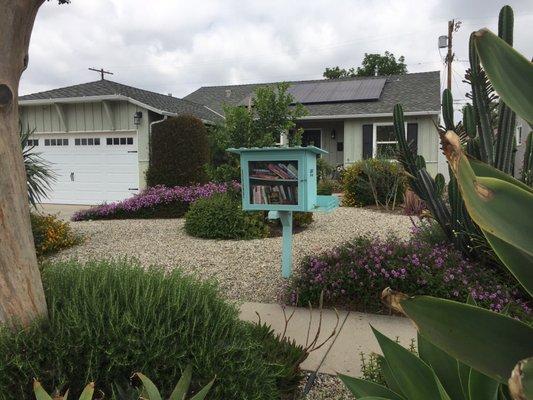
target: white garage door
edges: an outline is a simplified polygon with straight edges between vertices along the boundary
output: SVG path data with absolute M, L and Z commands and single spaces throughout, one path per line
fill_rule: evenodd
M 97 133 L 54 135 L 37 135 L 33 138 L 39 141 L 34 151 L 39 152 L 43 158 L 49 162 L 57 177 L 48 198 L 42 201 L 46 203 L 71 204 L 97 204 L 122 200 L 129 197 L 138 192 L 139 180 L 138 170 L 137 137 L 136 131 L 129 133 Z

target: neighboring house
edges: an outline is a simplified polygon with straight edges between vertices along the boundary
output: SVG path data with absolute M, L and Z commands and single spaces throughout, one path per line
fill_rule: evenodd
M 19 97 L 21 126 L 23 130 L 29 129 L 34 131 L 30 142 L 43 157 L 52 164 L 52 168 L 56 173 L 57 179 L 46 202 L 68 204 L 95 204 L 120 200 L 130 196 L 145 187 L 145 174 L 149 159 L 149 135 L 152 125 L 166 117 L 182 114 L 191 114 L 210 124 L 223 120 L 222 116 L 205 106 L 189 101 L 128 86 L 107 80 L 91 82 Z
M 402 103 L 406 119 L 407 140 L 417 149 L 417 153 L 424 156 L 428 170 L 433 176 L 439 171 L 439 144 L 436 126 L 440 109 L 440 73 L 435 71 L 383 77 L 363 77 L 334 80 L 290 81 L 289 91 L 298 103 L 303 103 L 309 114 L 299 120 L 298 125 L 304 129 L 303 143 L 307 145 L 311 143 L 328 151 L 324 156 L 331 164 L 346 166 L 364 158 L 374 157 L 391 152 L 396 144 L 392 123 L 392 115 L 394 104 Z M 245 106 L 249 103 L 255 89 L 270 84 L 248 84 L 240 85 L 203 87 L 183 98 L 204 105 L 223 115 L 223 105 Z
M 515 156 L 514 175 L 516 178 L 520 178 L 523 167 L 524 157 L 527 138 L 532 129 L 530 125 L 524 120 L 518 116 L 516 118 L 516 151 Z

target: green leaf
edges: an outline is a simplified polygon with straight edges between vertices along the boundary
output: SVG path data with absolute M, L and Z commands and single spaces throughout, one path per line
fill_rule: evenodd
M 506 382 L 515 364 L 533 353 L 533 328 L 515 319 L 471 305 L 456 302 L 427 296 L 419 296 L 401 301 L 403 309 L 407 316 L 415 322 L 421 335 L 453 357 L 497 380 L 502 383 Z
M 399 394 L 403 396 L 403 391 L 394 377 L 389 365 L 384 357 L 380 355 L 377 355 L 378 361 L 381 368 L 382 374 L 387 385 L 392 391 Z
M 188 365 L 182 375 L 180 379 L 176 385 L 171 395 L 170 396 L 170 400 L 183 400 L 185 397 L 189 388 L 192 377 L 192 365 Z
M 371 397 L 366 397 L 358 399 L 359 400 L 392 400 L 394 399 L 389 399 L 381 397 L 369 396 Z
M 503 180 L 513 184 L 529 192 L 533 193 L 533 188 L 527 185 L 521 181 L 515 178 L 511 175 L 505 173 L 496 168 L 495 168 L 488 164 L 482 162 L 473 158 L 469 158 L 468 160 L 471 167 L 475 175 L 479 177 L 484 177 L 495 178 Z
M 459 361 L 457 361 L 457 368 L 458 374 L 460 378 L 461 386 L 464 399 L 469 400 L 469 396 L 468 385 L 470 374 L 471 368 L 465 364 Z
M 468 388 L 470 400 L 497 400 L 499 386 L 499 382 L 479 372 L 474 369 L 471 369 L 468 384 Z
M 34 393 L 36 397 L 37 400 L 53 400 L 44 389 L 40 383 L 36 380 L 34 380 L 33 387 Z
M 144 393 L 148 396 L 148 400 L 162 400 L 161 396 L 157 388 L 153 382 L 147 377 L 143 374 L 138 372 L 133 375 L 135 375 L 140 379 L 143 385 L 143 389 Z
M 372 329 L 387 362 L 396 380 L 402 389 L 403 394 L 410 400 L 416 400 L 439 399 L 443 398 L 439 389 L 438 380 L 430 367 L 414 354 L 394 341 L 388 338 L 372 327 Z
M 533 64 L 503 40 L 487 29 L 483 29 L 475 32 L 474 37 L 476 49 L 484 69 L 490 81 L 497 92 L 506 104 L 519 115 L 531 124 L 533 124 Z
M 392 400 L 403 400 L 403 398 L 389 389 L 383 386 L 370 381 L 365 380 L 348 376 L 342 374 L 338 374 L 339 378 L 355 397 L 356 399 L 365 396 L 373 396 L 390 398 Z
M 469 400 L 464 397 L 458 370 L 457 360 L 446 353 L 418 334 L 418 349 L 419 357 L 431 367 L 446 391 L 452 399 L 457 400 L 462 399 Z
M 80 396 L 79 400 L 91 400 L 93 396 L 94 392 L 94 386 L 95 386 L 93 382 L 91 382 L 85 387 L 81 395 Z
M 215 381 L 216 378 L 212 378 L 214 379 L 211 381 L 194 396 L 190 399 L 193 400 L 204 400 L 206 397 L 209 391 L 213 385 Z

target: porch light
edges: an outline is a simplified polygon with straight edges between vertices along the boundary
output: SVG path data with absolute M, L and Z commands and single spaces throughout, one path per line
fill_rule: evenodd
M 331 139 L 335 139 L 336 137 L 336 133 L 335 129 L 332 129 L 331 134 Z
M 134 125 L 139 126 L 141 123 L 142 115 L 142 111 L 136 111 L 134 115 Z

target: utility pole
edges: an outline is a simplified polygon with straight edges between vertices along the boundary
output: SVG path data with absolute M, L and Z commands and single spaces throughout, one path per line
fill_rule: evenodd
M 452 63 L 454 58 L 454 54 L 452 50 L 453 46 L 453 33 L 458 31 L 461 25 L 461 21 L 456 21 L 453 19 L 448 22 L 447 50 L 448 49 L 446 58 L 447 70 L 447 89 L 451 92 L 452 82 Z
M 105 74 L 113 75 L 113 73 L 108 71 L 105 71 L 103 68 L 99 69 L 92 68 L 88 68 L 89 70 L 100 73 L 101 77 L 101 81 L 102 80 L 106 79 L 104 77 Z

